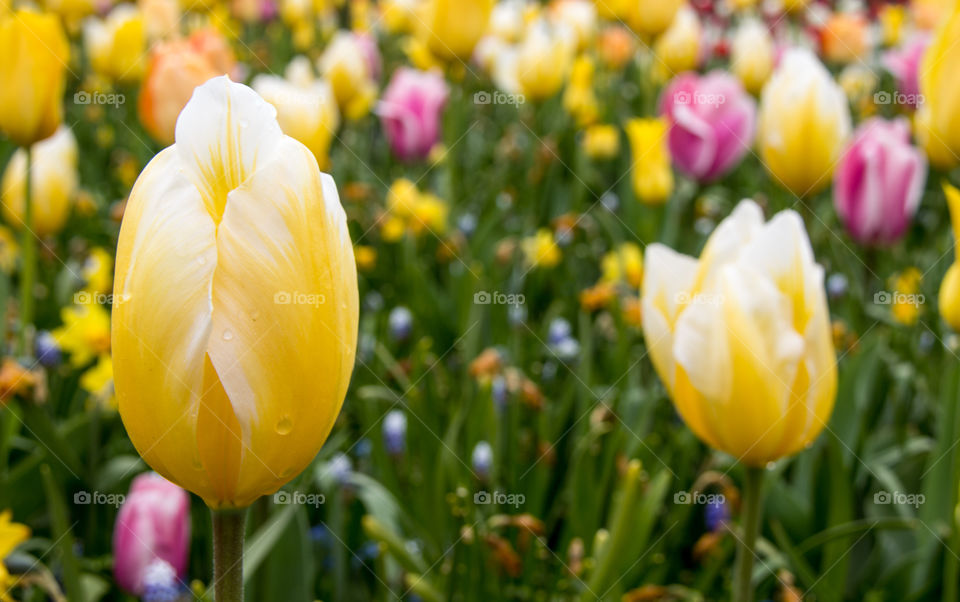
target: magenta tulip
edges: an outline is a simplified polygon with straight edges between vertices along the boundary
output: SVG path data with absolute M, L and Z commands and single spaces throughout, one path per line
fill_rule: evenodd
M 682 73 L 669 82 L 660 99 L 660 112 L 669 120 L 668 146 L 673 163 L 680 171 L 700 181 L 715 180 L 735 167 L 748 151 L 754 137 L 756 118 L 756 105 L 752 97 L 748 95 L 737 78 L 726 72 L 714 71 L 703 76 L 693 73 Z
M 143 595 L 145 578 L 148 568 L 159 560 L 169 564 L 181 580 L 185 576 L 189 547 L 190 518 L 189 511 L 189 496 L 184 490 L 155 473 L 144 473 L 135 478 L 117 516 L 113 537 L 114 571 L 118 583 L 126 590 L 134 594 Z
M 920 63 L 925 51 L 931 42 L 930 36 L 925 34 L 919 34 L 912 37 L 899 47 L 884 53 L 881 61 L 884 66 L 894 77 L 897 83 L 898 91 L 902 98 L 898 98 L 898 104 L 904 104 L 914 107 L 922 103 L 919 93 L 919 71 Z
M 854 133 L 853 140 L 838 165 L 834 175 L 834 202 L 838 215 L 853 238 L 862 244 L 885 245 L 893 243 L 903 235 L 917 209 L 926 180 L 927 164 L 923 152 L 909 143 L 909 123 L 903 118 L 890 121 L 874 117 L 860 125 Z
M 448 97 L 448 87 L 442 76 L 436 72 L 428 72 L 402 67 L 395 72 L 378 106 L 378 110 L 386 135 L 394 154 L 403 160 L 421 159 L 426 157 L 440 136 L 441 113 Z

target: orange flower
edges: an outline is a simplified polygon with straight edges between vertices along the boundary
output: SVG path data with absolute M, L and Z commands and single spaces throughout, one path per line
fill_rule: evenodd
M 11 358 L 4 358 L 0 367 L 0 402 L 6 402 L 15 395 L 25 393 L 33 387 L 36 381 L 34 375 L 23 367 L 15 360 Z

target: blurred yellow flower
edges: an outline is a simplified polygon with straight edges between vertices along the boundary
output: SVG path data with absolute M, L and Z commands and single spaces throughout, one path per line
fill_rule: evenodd
M 892 298 L 891 311 L 893 317 L 897 322 L 909 326 L 915 324 L 918 318 L 923 297 L 919 293 L 919 285 L 922 278 L 921 272 L 916 267 L 910 267 L 891 278 L 890 284 L 893 294 Z
M 775 50 L 773 38 L 766 24 L 757 18 L 753 17 L 747 17 L 737 27 L 731 44 L 730 67 L 731 72 L 738 77 L 749 92 L 758 95 L 773 71 Z
M 810 50 L 792 47 L 786 51 L 779 66 L 763 89 L 758 116 L 758 144 L 762 161 L 778 182 L 799 196 L 812 194 L 828 186 L 834 169 L 851 131 L 851 119 L 846 96 L 823 65 Z
M 19 252 L 19 246 L 14 235 L 10 229 L 0 226 L 0 269 L 3 273 L 10 274 L 14 269 Z
M 53 135 L 33 145 L 31 161 L 31 198 L 32 212 L 30 228 L 37 236 L 46 236 L 59 232 L 67 219 L 78 184 L 77 162 L 78 154 L 77 142 L 71 130 L 64 125 Z M 20 230 L 24 226 L 26 155 L 24 149 L 18 149 L 8 164 L 1 181 L 3 203 L 2 214 L 9 225 Z
M 661 81 L 665 81 L 675 74 L 696 69 L 699 61 L 702 30 L 698 17 L 691 7 L 683 7 L 677 14 L 669 28 L 657 38 L 653 48 L 656 56 L 655 67 Z
M 356 33 L 347 31 L 338 31 L 325 50 L 318 63 L 320 72 L 325 80 L 330 83 L 334 96 L 342 114 L 349 119 L 359 119 L 368 113 L 376 100 L 377 88 Z
M 146 37 L 149 42 L 155 42 L 179 35 L 179 21 L 181 16 L 179 0 L 138 0 L 138 4 L 145 26 Z
M 330 163 L 329 150 L 331 142 L 339 126 L 340 116 L 331 86 L 325 81 L 314 78 L 309 59 L 300 55 L 294 58 L 287 67 L 284 78 L 269 74 L 259 74 L 252 82 L 252 88 L 277 109 L 277 118 L 284 133 L 301 142 L 310 149 L 322 170 L 328 169 Z
M 117 406 L 113 378 L 113 366 L 111 356 L 103 353 L 99 358 L 96 364 L 84 372 L 79 379 L 79 386 L 90 395 L 91 400 L 101 408 L 112 410 L 116 410 Z
M 602 280 L 606 282 L 615 283 L 623 282 L 634 288 L 639 289 L 641 285 L 643 273 L 643 256 L 640 247 L 632 242 L 624 242 L 616 249 L 605 254 L 601 261 L 602 273 Z
M 13 602 L 13 598 L 9 594 L 11 590 L 19 579 L 11 576 L 3 562 L 14 550 L 18 546 L 30 537 L 31 531 L 26 525 L 11 522 L 11 510 L 5 510 L 0 515 L 0 593 L 0 602 Z
M 375 267 L 377 259 L 377 251 L 374 247 L 366 245 L 357 245 L 354 249 L 355 258 L 358 270 L 366 272 L 371 270 Z
M 529 100 L 542 101 L 556 94 L 563 85 L 573 60 L 575 42 L 566 30 L 551 26 L 546 20 L 541 19 L 531 24 L 517 50 L 515 66 L 517 82 L 520 90 Z
M 69 44 L 57 17 L 51 14 L 41 14 L 22 9 L 6 15 L 0 14 L 0 103 L 0 129 L 21 147 L 29 146 L 54 134 L 61 124 L 63 112 L 62 106 L 65 86 L 66 70 L 69 59 Z
M 113 268 L 114 258 L 112 253 L 101 247 L 95 247 L 90 252 L 81 269 L 81 275 L 85 284 L 83 290 L 95 295 L 106 295 L 112 290 L 113 278 Z
M 416 19 L 416 35 L 427 51 L 434 56 L 446 61 L 457 59 L 464 61 L 468 60 L 476 44 L 485 32 L 495 0 L 425 0 L 419 7 L 419 14 Z
M 620 18 L 639 34 L 647 36 L 656 36 L 667 30 L 673 22 L 675 17 L 680 9 L 684 4 L 684 0 L 629 0 L 621 3 L 625 5 L 625 14 L 620 15 Z
M 673 192 L 674 180 L 670 164 L 670 158 L 667 142 L 668 122 L 662 118 L 635 118 L 628 121 L 625 128 L 633 154 L 632 177 L 633 189 L 637 199 L 646 204 L 654 205 L 664 203 Z
M 109 352 L 111 347 L 110 314 L 103 306 L 96 302 L 94 295 L 78 293 L 78 297 L 83 303 L 65 307 L 61 311 L 62 326 L 53 330 L 51 334 L 61 349 L 70 354 L 71 364 L 76 367 L 86 366 L 95 356 Z
M 380 220 L 381 228 L 381 235 L 384 241 L 389 243 L 396 242 L 402 239 L 406 231 L 406 225 L 404 220 L 398 216 L 394 215 L 388 215 Z
M 908 16 L 906 8 L 901 5 L 887 4 L 880 11 L 879 18 L 881 29 L 881 36 L 883 45 L 891 47 L 899 45 L 903 37 L 904 27 L 907 22 Z
M 730 216 L 717 226 L 697 260 L 657 243 L 646 248 L 642 303 L 643 330 L 653 364 L 684 421 L 701 440 L 749 465 L 758 467 L 801 450 L 815 439 L 830 418 L 836 394 L 837 371 L 822 269 L 816 262 L 801 217 L 793 211 L 783 211 L 766 223 L 759 207 L 750 200 L 741 202 Z
M 129 4 L 123 4 L 114 8 L 105 19 L 93 17 L 87 19 L 84 25 L 83 36 L 85 48 L 94 72 L 113 81 L 124 83 L 138 81 L 143 75 L 145 64 L 146 36 L 143 16 L 136 6 Z
M 405 33 L 410 33 L 414 30 L 416 15 L 416 0 L 385 0 L 379 3 L 379 8 L 381 16 L 381 20 L 387 32 L 395 35 Z
M 960 36 L 960 2 L 954 2 L 950 13 L 940 26 L 931 44 L 925 52 L 919 69 L 920 93 L 923 99 L 916 116 L 917 136 L 933 165 L 947 170 L 960 163 L 960 113 L 957 109 L 960 104 L 960 82 L 957 77 L 957 66 L 960 62 L 960 45 L 956 44 Z
M 559 247 L 556 242 L 552 231 L 546 228 L 542 228 L 537 231 L 535 235 L 522 240 L 521 244 L 521 248 L 526 260 L 527 264 L 532 267 L 551 268 L 556 266 L 561 261 L 561 252 Z
M 610 159 L 616 156 L 619 152 L 620 140 L 620 131 L 616 126 L 608 124 L 597 124 L 589 127 L 584 131 L 583 145 L 585 153 L 591 158 L 596 159 Z
M 955 331 L 960 332 L 960 260 L 955 252 L 954 261 L 948 269 L 941 284 L 938 300 L 940 314 L 946 323 Z M 950 215 L 952 228 L 955 242 L 960 241 L 960 190 L 945 182 L 943 186 Z
M 594 90 L 594 75 L 595 67 L 592 59 L 587 55 L 580 55 L 573 63 L 569 82 L 563 96 L 563 106 L 575 119 L 578 127 L 584 127 L 597 120 L 598 110 L 598 103 Z

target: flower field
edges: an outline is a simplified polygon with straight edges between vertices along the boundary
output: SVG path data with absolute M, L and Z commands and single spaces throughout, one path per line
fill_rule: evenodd
M 960 265 L 954 246 L 960 231 L 960 7 L 955 0 L 825 2 L 820 0 L 382 0 L 0 0 L 0 591 L 0 601 L 592 601 L 960 601 Z

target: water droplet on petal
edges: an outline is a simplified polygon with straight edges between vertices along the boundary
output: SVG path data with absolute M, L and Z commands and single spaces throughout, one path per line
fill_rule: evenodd
M 293 425 L 292 421 L 289 416 L 283 416 L 278 422 L 276 426 L 276 432 L 280 435 L 285 435 L 289 434 L 292 430 Z
M 224 330 L 224 331 L 222 336 L 223 340 L 227 341 L 232 340 L 234 336 L 232 332 L 229 330 Z

